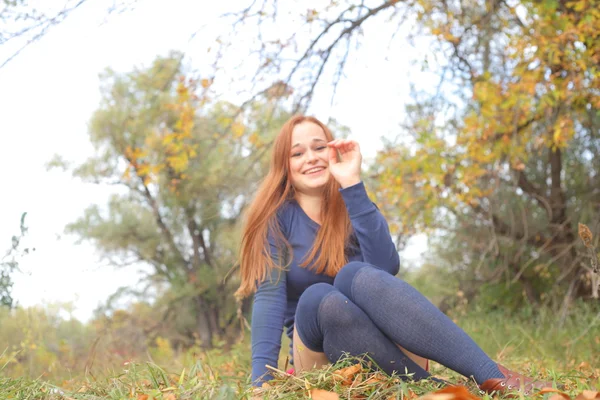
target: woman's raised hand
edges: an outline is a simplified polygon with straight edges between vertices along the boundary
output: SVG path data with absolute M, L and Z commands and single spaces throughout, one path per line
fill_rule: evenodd
M 356 184 L 362 181 L 360 177 L 362 157 L 358 143 L 356 141 L 345 139 L 337 139 L 328 143 L 329 151 L 329 168 L 330 172 L 343 189 Z M 338 160 L 337 153 L 342 157 Z

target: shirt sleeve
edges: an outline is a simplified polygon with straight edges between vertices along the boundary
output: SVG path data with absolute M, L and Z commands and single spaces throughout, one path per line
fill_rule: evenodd
M 398 274 L 400 261 L 399 256 L 390 234 L 387 222 L 375 204 L 369 199 L 363 181 L 357 184 L 340 190 L 343 199 L 346 205 L 354 232 L 358 241 L 361 253 L 363 257 L 363 261 L 388 272 L 393 275 Z
M 251 325 L 252 373 L 252 384 L 259 387 L 264 382 L 273 378 L 266 365 L 277 368 L 284 322 L 284 318 L 287 302 L 286 272 L 278 269 L 273 269 L 270 275 L 260 284 L 254 296 Z M 269 235 L 269 241 L 272 258 L 279 253 L 271 235 Z

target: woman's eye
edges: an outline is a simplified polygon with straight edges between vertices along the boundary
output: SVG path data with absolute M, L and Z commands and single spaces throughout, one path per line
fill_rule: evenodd
M 292 157 L 297 157 L 302 155 L 302 153 L 294 153 L 293 152 Z
M 317 147 L 316 150 L 320 151 L 327 148 L 325 147 L 327 146 L 319 146 L 321 147 Z

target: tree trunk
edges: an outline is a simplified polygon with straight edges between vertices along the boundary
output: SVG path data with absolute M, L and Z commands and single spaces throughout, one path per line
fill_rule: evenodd
M 573 300 L 577 297 L 578 289 L 581 285 L 581 281 L 580 278 L 584 270 L 580 266 L 570 283 L 563 301 L 559 315 L 559 327 L 563 327 L 562 326 L 567 316 Z
M 221 339 L 223 335 L 223 332 L 220 326 L 219 321 L 219 310 L 218 305 L 212 304 L 207 307 L 207 318 L 210 322 L 212 334 L 215 339 Z
M 206 305 L 203 298 L 199 296 L 195 296 L 196 307 L 196 321 L 198 336 L 199 334 L 200 344 L 202 348 L 212 348 L 212 343 L 213 333 L 211 328 L 211 324 L 210 320 L 206 311 Z
M 519 279 L 523 286 L 529 303 L 537 309 L 540 305 L 538 297 L 534 288 L 533 287 L 532 283 L 527 279 L 525 277 L 521 276 Z

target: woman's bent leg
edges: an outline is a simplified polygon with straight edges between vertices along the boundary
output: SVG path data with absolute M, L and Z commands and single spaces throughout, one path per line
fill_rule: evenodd
M 401 351 L 399 347 L 377 328 L 371 319 L 356 305 L 331 285 L 321 283 L 310 286 L 302 295 L 296 310 L 294 337 L 294 366 L 299 371 L 318 366 L 323 365 L 322 353 L 329 361 L 335 362 L 343 357 L 345 353 L 354 356 L 368 355 L 380 369 L 389 374 L 395 373 L 401 375 L 412 374 L 412 378 L 417 380 L 429 377 L 428 373 Z
M 311 350 L 304 344 L 298 334 L 297 327 L 295 327 L 293 334 L 293 352 L 294 368 L 295 372 L 307 371 L 314 368 L 319 368 L 330 363 L 325 353 Z
M 468 377 L 473 376 L 477 383 L 481 384 L 488 379 L 503 377 L 496 363 L 490 359 L 468 335 L 412 286 L 386 272 L 373 267 L 365 263 L 352 262 L 342 268 L 335 278 L 334 286 L 365 312 L 377 327 L 392 340 L 409 351 L 440 363 Z

